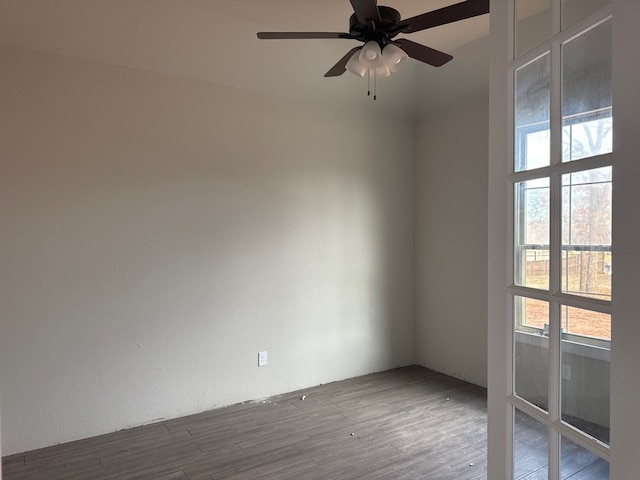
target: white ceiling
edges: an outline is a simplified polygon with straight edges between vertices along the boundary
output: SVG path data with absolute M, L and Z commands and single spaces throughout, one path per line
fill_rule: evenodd
M 327 79 L 322 76 L 348 49 L 358 44 L 347 40 L 259 41 L 254 34 L 258 31 L 347 31 L 351 7 L 348 0 L 0 0 L 0 43 L 206 81 L 211 81 L 244 88 L 259 89 L 286 95 L 344 99 L 364 89 L 363 80 L 346 74 L 338 78 Z M 485 15 L 410 35 L 410 39 L 448 52 L 488 34 L 489 16 Z M 395 8 L 406 18 L 453 3 L 457 0 L 388 0 L 382 3 Z M 414 82 L 413 69 L 433 69 L 436 76 L 445 74 L 447 66 L 437 69 L 413 61 L 407 72 L 400 72 L 387 80 L 390 95 L 394 100 Z

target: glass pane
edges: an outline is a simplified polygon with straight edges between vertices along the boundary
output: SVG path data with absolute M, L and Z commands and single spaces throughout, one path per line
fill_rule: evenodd
M 515 409 L 514 422 L 514 479 L 527 479 L 546 480 L 548 471 L 548 437 L 547 428 L 541 423 L 517 409 Z
M 563 129 L 563 161 L 571 161 L 611 152 L 613 140 L 611 109 L 608 109 L 595 114 L 576 117 L 572 120 L 565 117 Z
M 519 56 L 550 38 L 551 32 L 551 0 L 516 0 L 516 55 Z
M 574 307 L 562 306 L 562 328 L 564 334 L 577 335 L 600 340 L 611 341 L 611 319 L 610 315 L 598 312 L 576 308 Z M 598 344 L 608 346 L 608 344 L 602 344 L 599 342 L 593 342 Z M 587 342 L 587 339 L 582 340 Z
M 563 139 L 563 161 L 569 161 L 612 152 L 612 95 L 611 90 L 612 66 L 611 62 L 612 50 L 612 34 L 611 21 L 609 20 L 562 45 L 563 90 L 562 95 Z
M 563 292 L 576 295 L 611 300 L 612 259 L 611 244 L 612 218 L 612 166 L 602 168 L 562 175 L 562 270 L 561 287 Z
M 515 269 L 514 276 L 516 284 L 545 290 L 549 288 L 549 177 L 526 181 L 515 184 Z
M 549 53 L 541 57 L 517 70 L 515 74 L 515 161 L 514 171 L 528 170 L 549 165 L 550 151 L 549 124 L 550 96 L 550 70 Z
M 548 371 L 549 341 L 548 337 L 549 327 L 549 306 L 548 302 L 518 296 L 514 297 L 514 320 L 515 324 L 514 349 L 514 370 L 515 374 L 514 393 L 522 398 L 543 409 L 548 410 Z
M 560 465 L 561 473 L 560 478 L 563 480 L 607 480 L 610 478 L 609 473 L 609 463 L 605 460 L 585 449 L 567 438 L 561 437 L 561 460 Z
M 610 386 L 610 353 L 609 344 L 611 325 L 611 315 L 564 306 L 561 319 L 564 331 L 562 336 L 561 349 L 562 396 L 561 401 L 562 420 L 605 443 L 609 444 Z
M 565 29 L 583 20 L 607 5 L 611 3 L 610 0 L 562 0 L 562 29 Z

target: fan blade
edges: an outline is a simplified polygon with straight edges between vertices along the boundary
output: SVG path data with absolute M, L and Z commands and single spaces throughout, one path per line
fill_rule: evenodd
M 260 39 L 339 39 L 354 39 L 349 33 L 327 32 L 258 32 L 256 36 Z
M 412 58 L 436 67 L 439 67 L 452 60 L 452 56 L 443 52 L 431 48 L 406 39 L 400 39 L 393 42 Z
M 361 47 L 354 47 L 331 68 L 323 77 L 334 77 L 342 75 L 346 70 L 346 65 L 350 59 L 355 53 L 361 49 Z
M 381 17 L 378 9 L 376 0 L 349 0 L 352 6 L 355 14 L 359 22 L 365 25 L 369 25 L 369 21 L 373 21 L 377 26 L 382 23 Z
M 406 19 L 401 21 L 394 30 L 406 33 L 411 33 L 477 16 L 489 13 L 489 6 L 490 0 L 467 0 L 462 2 Z

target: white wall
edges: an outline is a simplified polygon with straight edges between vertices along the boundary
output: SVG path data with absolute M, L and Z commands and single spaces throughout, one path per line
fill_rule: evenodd
M 640 220 L 638 180 L 640 176 L 640 163 L 637 158 L 640 147 L 640 124 L 637 119 L 640 108 L 640 97 L 638 93 L 638 79 L 640 75 L 640 64 L 637 60 L 638 19 L 640 15 L 640 3 L 635 0 L 614 0 L 613 73 L 614 150 L 613 155 L 613 247 L 616 269 L 613 276 L 611 378 L 611 480 L 630 480 L 638 477 L 638 453 L 640 449 L 640 416 L 638 412 L 638 399 L 640 395 L 640 376 L 637 369 L 640 364 L 640 349 L 638 343 L 640 336 L 640 323 L 638 319 L 638 273 L 640 269 L 640 250 L 637 245 L 640 234 Z
M 487 98 L 441 113 L 422 121 L 418 127 L 419 149 L 416 177 L 416 223 L 417 261 L 416 303 L 418 353 L 419 362 L 424 366 L 479 385 L 486 385 L 486 349 L 487 194 Z
M 426 71 L 420 79 L 421 119 L 417 126 L 416 199 L 416 266 L 416 319 L 418 361 L 424 366 L 482 386 L 486 385 L 487 348 L 486 283 L 487 216 L 488 82 L 488 42 L 484 39 L 454 52 L 454 60 L 443 74 L 438 70 Z
M 413 129 L 408 119 L 279 97 L 1 46 L 0 183 L 0 277 L 2 453 L 6 455 L 110 431 L 414 362 L 413 285 Z M 269 351 L 269 366 L 257 368 L 257 351 Z

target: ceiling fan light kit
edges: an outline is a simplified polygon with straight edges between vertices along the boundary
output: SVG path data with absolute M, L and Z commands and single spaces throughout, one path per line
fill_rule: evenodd
M 360 62 L 365 68 L 370 69 L 375 69 L 381 64 L 382 58 L 381 48 L 376 41 L 369 41 L 361 48 L 358 58 Z
M 346 64 L 346 69 L 353 74 L 360 77 L 364 77 L 368 70 L 359 60 L 359 55 L 353 54 Z
M 391 7 L 377 6 L 377 0 L 349 0 L 354 11 L 349 20 L 349 33 L 319 32 L 258 32 L 258 39 L 347 39 L 362 42 L 363 46 L 353 48 L 326 73 L 324 77 L 334 77 L 342 75 L 347 70 L 360 77 L 367 75 L 370 87 L 372 77 L 374 85 L 374 99 L 376 98 L 375 91 L 376 79 L 386 77 L 399 70 L 409 57 L 432 66 L 439 67 L 450 61 L 453 57 L 447 54 L 404 38 L 394 39 L 398 34 L 408 34 L 489 13 L 489 0 L 467 0 L 426 13 L 402 20 L 399 12 Z
M 372 68 L 372 73 L 375 74 L 377 78 L 385 78 L 390 76 L 391 72 L 390 68 L 385 62 L 381 62 L 377 68 L 373 69 Z
M 409 57 L 402 49 L 393 44 L 389 44 L 385 46 L 382 52 L 382 56 L 384 61 L 389 67 L 392 72 L 396 72 L 405 64 Z

